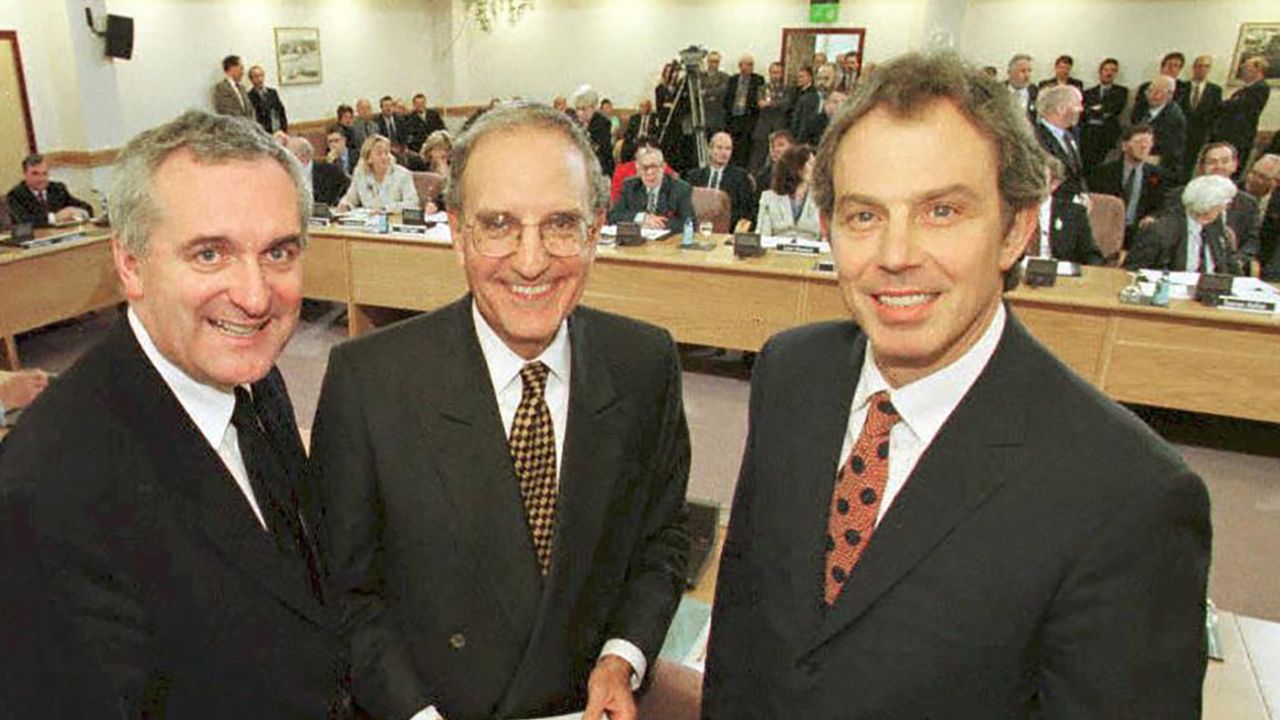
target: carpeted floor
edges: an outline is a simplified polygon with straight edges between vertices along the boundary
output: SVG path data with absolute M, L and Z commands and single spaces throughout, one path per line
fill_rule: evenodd
M 1213 505 L 1214 547 L 1210 594 L 1220 608 L 1253 617 L 1280 622 L 1280 576 L 1270 562 L 1280 555 L 1280 426 L 1196 414 L 1137 407 L 1133 409 L 1181 451 L 1208 486 Z M 693 441 L 693 462 L 688 496 L 720 503 L 728 511 L 745 438 L 749 372 L 738 353 L 719 354 L 701 347 L 685 350 L 684 398 Z M 345 338 L 345 314 L 340 306 L 309 302 L 302 324 L 280 360 L 302 427 L 310 428 L 330 346 Z M 19 348 L 24 364 L 61 372 L 115 320 L 116 311 L 106 311 L 72 324 L 20 338 Z

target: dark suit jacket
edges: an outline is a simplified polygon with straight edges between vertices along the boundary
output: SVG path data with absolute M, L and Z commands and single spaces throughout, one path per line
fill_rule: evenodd
M 727 193 L 730 197 L 732 212 L 730 227 L 734 227 L 740 219 L 754 220 L 756 216 L 756 195 L 751 177 L 742 168 L 728 164 L 723 170 L 719 189 Z M 694 187 L 709 187 L 711 169 L 704 166 L 689 173 L 686 177 L 689 184 Z
M 260 126 L 269 133 L 273 132 L 271 117 L 273 111 L 277 114 L 280 125 L 278 129 L 288 131 L 288 125 L 287 114 L 276 89 L 265 86 L 260 94 L 256 89 L 251 88 L 247 94 L 253 107 L 256 120 Z
M 821 100 L 816 87 L 811 86 L 806 89 L 797 91 L 790 121 L 790 127 L 793 137 L 801 137 L 805 124 L 813 119 L 821 110 Z
M 143 352 L 123 320 L 31 406 L 6 442 L 0 470 L 0 531 L 6 575 L 22 583 L 20 592 L 0 592 L 0 618 L 22 617 L 21 625 L 0 622 L 4 648 L 18 658 L 0 679 L 0 716 L 53 718 L 112 717 L 229 718 L 323 718 L 347 704 L 345 653 L 335 634 L 332 613 L 314 596 L 305 561 L 277 552 L 232 477 Z M 277 370 L 252 387 L 265 427 L 297 481 L 305 459 L 288 398 Z
M 800 133 L 796 136 L 799 143 L 807 144 L 816 148 L 821 141 L 823 135 L 829 125 L 830 119 L 829 115 L 824 111 L 816 115 L 807 117 L 802 119 Z
M 1105 265 L 1105 260 L 1095 242 L 1087 212 L 1083 206 L 1070 200 L 1054 197 L 1050 213 L 1049 239 L 1051 256 L 1056 259 L 1087 265 Z
M 1261 223 L 1259 247 L 1259 259 L 1263 264 L 1263 276 L 1271 280 L 1280 280 L 1280 198 L 1273 189 L 1273 195 Z
M 851 322 L 834 322 L 793 329 L 772 339 L 756 360 L 751 393 L 749 434 L 720 566 L 703 699 L 704 719 L 822 718 L 1199 718 L 1205 661 L 1204 607 L 1211 534 L 1207 491 L 1175 451 L 1133 417 L 1062 365 L 1012 317 L 988 365 L 930 445 L 883 518 L 833 608 L 821 609 L 826 530 L 832 487 L 867 339 Z
M 1260 241 L 1261 219 L 1259 215 L 1259 202 L 1255 197 L 1242 190 L 1237 193 L 1222 221 L 1231 228 L 1235 237 L 1236 246 L 1241 256 L 1241 262 L 1260 258 Z
M 645 132 L 641 132 L 643 116 L 638 112 L 631 115 L 624 130 L 621 157 L 622 162 L 629 162 L 633 160 L 636 151 L 642 142 L 649 140 L 655 142 L 661 129 L 661 117 L 656 113 L 651 113 L 648 117 L 647 125 Z
M 668 218 L 667 229 L 680 233 L 686 220 L 696 220 L 694 209 L 692 203 L 692 191 L 689 184 L 676 178 L 664 175 L 658 194 L 656 214 Z M 640 177 L 627 178 L 623 185 L 619 200 L 610 211 L 608 217 L 610 223 L 633 222 L 636 215 L 646 211 L 648 195 Z
M 605 177 L 611 177 L 615 168 L 613 153 L 612 126 L 609 120 L 603 113 L 595 112 L 585 129 L 593 149 L 600 164 Z
M 1054 195 L 1068 200 L 1077 194 L 1089 191 L 1084 177 L 1083 156 L 1078 142 L 1076 143 L 1077 155 L 1070 154 L 1058 140 L 1053 133 L 1043 122 L 1037 121 L 1034 126 L 1038 142 L 1043 149 L 1062 163 L 1065 170 L 1065 177 Z M 1069 129 L 1066 134 L 1070 135 Z M 1076 138 L 1072 137 L 1073 143 Z
M 1147 81 L 1139 85 L 1135 94 L 1134 104 L 1130 117 L 1130 123 L 1135 124 L 1143 121 L 1150 108 L 1145 94 L 1151 82 Z M 1174 95 L 1170 104 L 1177 104 L 1186 116 L 1189 110 L 1190 81 L 1176 79 Z
M 1237 90 L 1219 106 L 1217 121 L 1210 135 L 1212 140 L 1220 140 L 1229 142 L 1237 148 L 1242 168 L 1246 162 L 1256 137 L 1259 118 L 1270 97 L 1271 91 L 1265 79 Z
M 1187 270 L 1187 216 L 1181 204 L 1176 202 L 1159 215 L 1155 222 L 1139 230 L 1124 263 L 1127 269 L 1145 269 L 1183 271 Z M 1226 242 L 1222 221 L 1203 226 L 1201 233 L 1201 243 L 1210 250 L 1214 262 L 1215 272 L 1221 274 L 1239 275 L 1243 274 L 1239 253 Z
M 1121 115 L 1128 99 L 1128 91 L 1126 87 L 1114 84 L 1109 87 L 1104 96 L 1101 85 L 1097 85 L 1084 92 L 1084 112 L 1082 128 L 1082 150 L 1086 173 L 1103 162 L 1110 151 L 1117 147 L 1121 132 Z
M 407 130 L 406 122 L 406 117 L 398 115 L 394 116 L 394 134 L 390 130 L 390 125 L 386 117 L 380 113 L 375 116 L 375 122 L 378 133 L 388 138 L 392 144 L 405 145 L 405 134 Z
M 348 189 L 350 182 L 350 177 L 344 173 L 339 165 L 326 162 L 313 162 L 312 167 L 312 183 L 313 197 L 315 201 L 335 206 Z
M 398 121 L 397 125 L 404 124 L 404 129 L 402 133 L 406 147 L 416 153 L 420 150 L 422 145 L 430 134 L 436 131 L 446 129 L 444 122 L 436 111 L 428 108 L 422 117 L 412 111 Z
M 93 210 L 90 204 L 73 196 L 62 182 L 50 181 L 46 190 L 46 203 L 42 205 L 25 182 L 19 182 L 8 192 L 7 197 L 11 224 L 31 223 L 36 227 L 45 227 L 49 226 L 48 215 L 70 206 L 82 208 L 92 216 Z
M 1187 165 L 1183 162 L 1186 145 L 1186 120 L 1181 108 L 1173 103 L 1169 103 L 1150 123 L 1154 131 L 1154 144 L 1151 154 L 1160 157 L 1160 166 L 1170 173 L 1175 179 L 1183 179 Z
M 568 420 L 560 475 L 556 539 L 549 576 L 540 576 L 499 412 L 466 297 L 440 310 L 333 349 L 323 387 L 314 432 L 313 459 L 325 520 L 322 538 L 334 584 L 343 593 L 344 621 L 353 648 L 355 696 L 377 717 L 406 718 L 431 703 L 452 720 L 556 714 L 585 705 L 586 680 L 606 640 L 615 636 L 633 642 L 653 664 L 678 601 L 689 542 L 683 509 L 690 454 L 675 345 L 665 330 L 581 307 L 569 319 L 572 362 Z M 423 371 L 404 372 L 406 357 Z
M 740 116 L 739 120 L 746 118 L 753 120 L 759 115 L 759 93 L 765 82 L 761 75 L 753 73 L 749 76 L 749 83 L 746 96 L 745 115 Z M 723 101 L 723 110 L 726 121 L 732 127 L 734 121 L 733 116 L 733 108 L 742 77 L 741 73 L 732 75 L 729 79 Z
M 1193 164 L 1200 148 L 1205 142 L 1209 131 L 1212 127 L 1216 119 L 1222 99 L 1222 89 L 1220 85 L 1210 82 L 1206 82 L 1198 105 L 1192 108 L 1190 102 L 1190 89 L 1188 95 L 1186 116 L 1187 122 L 1187 142 L 1184 156 L 1189 164 Z
M 1140 190 L 1135 222 L 1147 216 L 1156 214 L 1162 208 L 1170 194 L 1171 189 L 1178 184 L 1167 171 L 1158 166 L 1148 163 L 1143 168 L 1142 186 Z M 1116 196 L 1127 204 L 1128 200 L 1124 193 L 1124 159 L 1118 159 L 1098 166 L 1089 177 L 1089 188 L 1094 192 Z

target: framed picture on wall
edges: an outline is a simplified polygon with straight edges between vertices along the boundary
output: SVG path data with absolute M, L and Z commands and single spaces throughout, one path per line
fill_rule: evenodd
M 1280 88 L 1280 21 L 1269 23 L 1241 23 L 1240 30 L 1229 75 L 1228 85 L 1241 85 L 1238 73 L 1241 63 L 1251 58 L 1261 56 L 1266 60 L 1268 67 L 1265 78 L 1271 88 Z
M 323 81 L 319 32 L 318 28 L 278 27 L 274 28 L 279 85 L 317 84 Z

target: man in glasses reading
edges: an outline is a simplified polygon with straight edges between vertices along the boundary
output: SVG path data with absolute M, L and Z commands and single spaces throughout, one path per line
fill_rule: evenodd
M 585 709 L 585 718 L 635 719 L 634 695 L 655 660 L 679 597 L 688 544 L 684 502 L 690 452 L 675 345 L 666 330 L 578 306 L 594 256 L 609 192 L 587 138 L 564 113 L 541 105 L 511 104 L 488 111 L 453 147 L 448 190 L 454 241 L 471 293 L 447 307 L 334 349 L 324 382 L 314 432 L 313 463 L 323 519 L 322 545 L 353 653 L 353 693 L 375 717 L 458 719 L 543 716 Z

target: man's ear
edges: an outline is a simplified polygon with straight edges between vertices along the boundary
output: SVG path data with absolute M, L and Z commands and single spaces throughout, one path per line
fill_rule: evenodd
M 126 299 L 133 300 L 140 299 L 144 293 L 144 283 L 140 268 L 145 260 L 127 249 L 117 234 L 112 234 L 111 247 L 114 265 L 123 286 Z
M 1017 262 L 1024 252 L 1039 221 L 1039 206 L 1035 205 L 1021 210 L 1016 213 L 1001 243 L 999 264 L 1001 271 L 1007 271 Z

